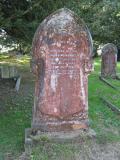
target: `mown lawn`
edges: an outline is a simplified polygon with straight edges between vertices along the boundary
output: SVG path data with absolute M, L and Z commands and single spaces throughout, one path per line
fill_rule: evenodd
M 3 157 L 4 153 L 9 153 L 13 155 L 18 155 L 23 149 L 24 151 L 24 138 L 25 128 L 30 127 L 31 121 L 31 115 L 33 103 L 34 85 L 34 78 L 31 72 L 30 71 L 29 60 L 30 62 L 30 57 L 27 56 L 17 59 L 14 57 L 10 57 L 1 55 L 0 61 L 0 65 L 15 65 L 17 68 L 19 72 L 22 77 L 20 89 L 18 93 L 17 94 L 11 86 L 10 88 L 10 84 L 6 82 L 2 83 L 1 81 L 0 86 L 0 157 Z
M 4 154 L 10 154 L 15 157 L 21 154 L 24 150 L 24 135 L 25 128 L 29 128 L 31 124 L 32 110 L 33 103 L 34 87 L 34 83 L 35 79 L 30 70 L 29 62 L 30 58 L 29 56 L 24 56 L 18 59 L 4 55 L 0 55 L 0 66 L 5 65 L 16 65 L 19 72 L 22 76 L 21 86 L 19 92 L 17 93 L 12 89 L 8 83 L 0 82 L 0 160 L 4 160 L 3 159 Z M 97 136 L 96 138 L 98 143 L 111 143 L 119 141 L 120 143 L 120 116 L 115 113 L 108 108 L 106 106 L 100 99 L 100 96 L 104 96 L 114 104 L 120 109 L 120 81 L 108 79 L 109 81 L 119 89 L 117 91 L 111 88 L 99 80 L 100 68 L 100 58 L 94 60 L 95 70 L 89 77 L 89 113 L 90 127 L 96 131 Z M 66 155 L 70 155 L 73 150 L 70 145 L 66 150 L 64 145 L 55 144 L 50 147 L 45 145 L 41 146 L 38 152 L 34 150 L 31 159 L 38 160 L 37 154 L 41 155 L 41 160 L 48 160 L 50 156 L 54 159 L 60 154 L 63 153 Z M 120 63 L 118 63 L 117 70 L 119 76 L 120 74 Z M 48 153 L 45 148 L 50 148 Z

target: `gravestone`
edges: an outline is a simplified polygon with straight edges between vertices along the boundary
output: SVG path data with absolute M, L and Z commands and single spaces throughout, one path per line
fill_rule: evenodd
M 13 85 L 12 86 L 13 82 L 16 84 L 14 84 L 15 90 L 16 91 L 18 92 L 20 87 L 21 77 L 18 73 L 17 68 L 14 66 L 1 66 L 0 69 L 0 74 L 1 82 L 9 82 L 11 85 L 12 87 Z
M 31 64 L 33 73 L 36 75 L 35 92 L 34 104 L 33 113 L 32 128 L 40 130 L 40 131 L 49 132 L 71 131 L 88 128 L 88 75 L 92 69 L 92 41 L 91 36 L 88 29 L 82 20 L 71 11 L 65 8 L 58 10 L 48 17 L 41 23 L 36 32 L 33 40 L 32 51 L 32 60 Z
M 18 73 L 17 74 L 17 70 L 15 66 L 1 66 L 1 78 L 5 79 L 17 77 Z
M 118 48 L 117 60 L 119 63 L 120 59 L 120 48 Z
M 117 56 L 117 48 L 114 44 L 110 43 L 109 43 L 105 45 L 104 45 L 102 49 L 102 55 L 101 53 L 102 58 L 101 65 L 101 77 L 108 78 L 106 77 L 116 78 L 116 72 Z
M 9 67 L 7 66 L 8 67 L 1 66 L 1 78 L 9 78 L 10 74 L 9 76 Z

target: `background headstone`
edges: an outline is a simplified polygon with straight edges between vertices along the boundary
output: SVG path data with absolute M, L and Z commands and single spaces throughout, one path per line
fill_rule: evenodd
M 36 74 L 35 95 L 33 113 L 32 127 L 40 129 L 42 131 L 66 131 L 79 129 L 88 127 L 88 75 L 92 69 L 92 60 L 91 62 L 92 54 L 92 41 L 91 36 L 88 29 L 82 20 L 78 17 L 70 10 L 64 8 L 57 11 L 48 17 L 41 23 L 36 32 L 33 40 L 32 55 L 32 71 Z
M 101 53 L 102 58 L 101 65 L 101 77 L 105 77 L 103 78 L 107 77 L 116 78 L 116 72 L 117 56 L 117 48 L 114 44 L 110 43 L 109 43 L 105 45 L 104 45 L 102 49 L 102 55 Z
M 20 87 L 21 80 L 21 76 L 18 76 L 17 81 L 16 79 L 15 90 L 16 91 L 18 92 Z
M 8 78 L 6 79 L 10 78 L 13 78 L 18 76 L 17 70 L 15 66 L 1 66 L 1 78 Z
M 120 61 L 120 48 L 118 48 L 117 60 L 118 61 Z
M 1 78 L 9 78 L 10 76 L 9 71 L 9 67 L 7 66 L 2 66 L 1 69 Z
M 0 71 L 0 77 L 1 83 L 8 84 L 9 83 L 12 88 L 15 87 L 15 91 L 17 91 L 18 92 L 20 87 L 21 77 L 18 73 L 17 68 L 14 66 L 1 66 Z

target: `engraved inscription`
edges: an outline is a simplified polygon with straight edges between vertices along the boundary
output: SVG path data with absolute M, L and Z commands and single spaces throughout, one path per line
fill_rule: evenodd
M 66 74 L 70 75 L 79 74 L 79 68 L 81 68 L 77 65 L 79 62 L 80 57 L 79 59 L 80 54 L 79 56 L 77 49 L 76 51 L 76 46 L 78 43 L 78 41 L 71 40 L 67 41 L 63 41 L 63 40 L 56 44 L 57 43 L 51 44 L 55 47 L 49 51 L 50 55 L 49 53 L 49 58 L 51 66 L 50 67 L 47 71 L 47 72 L 51 74 L 54 73 L 59 75 L 62 74 Z M 67 48 L 66 46 L 67 44 Z

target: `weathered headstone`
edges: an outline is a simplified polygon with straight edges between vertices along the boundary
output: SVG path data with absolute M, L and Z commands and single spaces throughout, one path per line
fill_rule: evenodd
M 1 66 L 1 78 L 6 78 L 4 79 L 8 78 L 6 79 L 11 78 L 17 77 L 18 73 L 17 74 L 17 70 L 15 66 Z
M 104 45 L 102 49 L 102 53 L 101 56 L 102 54 L 101 69 L 101 77 L 108 78 L 106 77 L 116 78 L 116 72 L 117 56 L 117 48 L 114 44 L 110 43 L 109 43 L 105 45 Z
M 120 61 L 120 48 L 118 48 L 117 59 L 117 61 Z
M 33 111 L 33 115 L 32 128 L 36 128 L 42 131 L 71 131 L 79 129 L 84 129 L 88 128 L 88 75 L 92 69 L 92 60 L 91 62 L 92 54 L 92 41 L 91 36 L 88 29 L 82 20 L 78 17 L 70 10 L 65 8 L 57 11 L 48 17 L 41 23 L 36 32 L 33 40 L 32 53 L 32 70 L 36 76 L 35 93 L 34 106 Z
M 6 67 L 2 66 L 1 69 L 1 78 L 9 78 L 10 76 L 9 71 L 9 67 L 8 66 Z
M 15 88 L 15 92 L 16 90 L 18 93 L 20 86 L 21 80 L 21 76 L 18 76 L 16 80 Z
M 6 81 L 11 83 L 11 81 L 14 81 L 15 85 L 15 91 L 17 91 L 18 92 L 20 87 L 21 77 L 18 73 L 18 72 L 15 66 L 1 66 L 0 70 L 1 72 L 0 71 L 0 76 L 1 80 Z

